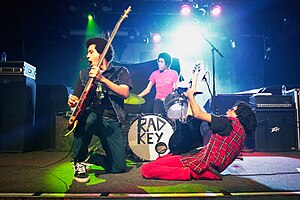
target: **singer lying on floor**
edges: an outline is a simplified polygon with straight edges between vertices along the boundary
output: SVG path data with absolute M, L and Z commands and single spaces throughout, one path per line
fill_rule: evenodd
M 256 130 L 257 123 L 255 114 L 247 103 L 240 101 L 235 104 L 232 108 L 227 111 L 225 116 L 219 116 L 203 112 L 199 105 L 196 102 L 194 96 L 195 91 L 189 89 L 186 93 L 186 95 L 189 99 L 192 112 L 194 117 L 206 122 L 210 123 L 210 128 L 212 135 L 208 143 L 203 148 L 194 150 L 182 155 L 176 155 L 170 154 L 160 157 L 155 160 L 142 165 L 141 172 L 144 178 L 154 179 L 175 180 L 207 179 L 214 180 L 221 180 L 222 176 L 219 174 L 223 171 L 237 158 L 244 146 L 244 143 L 246 136 L 251 134 Z

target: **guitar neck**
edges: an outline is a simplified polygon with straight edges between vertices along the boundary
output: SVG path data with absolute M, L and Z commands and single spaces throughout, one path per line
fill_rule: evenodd
M 87 97 L 93 87 L 93 85 L 95 78 L 90 78 L 84 89 L 84 90 L 79 99 L 79 101 L 70 117 L 69 122 L 69 127 L 73 126 L 73 125 L 78 118 L 80 114 L 80 113 L 84 111 L 88 102 L 87 101 Z M 122 22 L 127 16 L 130 11 L 131 11 L 131 7 L 129 6 L 127 10 L 125 10 L 123 15 L 121 16 L 114 29 L 112 33 L 112 34 L 108 40 L 104 49 L 101 54 L 101 56 L 97 65 L 97 66 L 99 69 L 101 65 L 110 46 L 113 40 L 113 39 L 117 32 Z
M 191 89 L 195 91 L 196 91 L 197 86 L 198 70 L 199 69 L 196 69 L 192 78 Z M 191 108 L 189 100 L 188 103 L 187 116 L 193 116 L 193 114 Z

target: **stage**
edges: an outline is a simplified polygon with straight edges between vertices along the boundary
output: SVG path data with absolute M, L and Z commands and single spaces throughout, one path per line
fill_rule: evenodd
M 203 180 L 179 181 L 151 180 L 143 178 L 139 172 L 141 166 L 143 162 L 139 161 L 127 160 L 127 172 L 122 174 L 107 174 L 99 167 L 93 165 L 89 167 L 90 179 L 89 183 L 78 183 L 73 180 L 73 164 L 71 160 L 70 152 L 44 151 L 32 151 L 34 152 L 16 153 L 1 153 L 0 163 L 1 179 L 0 198 L 16 198 L 20 199 L 37 198 L 54 198 L 65 199 L 78 198 L 82 199 L 87 198 L 184 198 L 243 199 L 263 199 L 268 198 L 291 199 L 299 199 L 300 195 L 300 152 L 296 151 L 282 152 L 243 152 L 240 157 L 233 162 L 222 174 L 224 180 L 218 181 Z

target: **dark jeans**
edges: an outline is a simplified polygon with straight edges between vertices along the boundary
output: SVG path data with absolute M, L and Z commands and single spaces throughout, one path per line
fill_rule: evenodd
M 88 147 L 92 139 L 93 134 L 94 135 L 98 136 L 100 140 L 106 155 L 95 154 L 91 154 L 89 162 L 103 167 L 107 172 L 117 173 L 126 172 L 126 162 L 125 149 L 122 134 L 122 128 L 121 123 L 111 119 L 99 116 L 94 112 L 89 111 L 84 117 L 80 119 L 79 123 L 76 128 L 74 135 L 74 141 L 73 154 L 74 162 L 82 162 L 87 158 L 88 154 Z
M 165 109 L 164 102 L 163 100 L 156 99 L 154 100 L 153 113 L 160 114 L 165 117 L 166 117 L 166 113 Z

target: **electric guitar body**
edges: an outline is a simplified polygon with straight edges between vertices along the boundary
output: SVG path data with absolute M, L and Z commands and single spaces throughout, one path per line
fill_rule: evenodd
M 170 152 L 174 154 L 183 154 L 189 152 L 189 151 L 198 147 L 203 146 L 203 139 L 202 135 L 200 131 L 200 127 L 202 123 L 202 121 L 193 117 L 194 116 L 188 116 L 187 121 L 185 122 L 181 122 L 178 120 L 176 120 L 176 129 L 172 135 L 169 141 L 169 144 Z
M 169 141 L 169 145 L 170 153 L 177 154 L 183 154 L 188 152 L 198 147 L 203 146 L 203 137 L 201 133 L 200 128 L 202 121 L 193 117 L 189 102 L 188 103 L 188 109 L 186 119 L 186 121 L 181 122 L 183 121 L 177 120 L 175 121 L 176 128 Z M 198 76 L 200 69 L 200 65 L 196 65 L 194 70 L 193 71 L 193 75 L 191 88 L 195 90 L 196 90 L 196 85 Z

